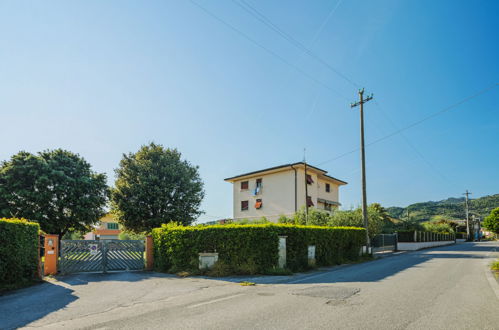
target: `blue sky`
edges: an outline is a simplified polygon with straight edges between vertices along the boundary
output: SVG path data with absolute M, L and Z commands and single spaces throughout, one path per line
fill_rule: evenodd
M 308 162 L 349 183 L 340 190 L 340 201 L 345 209 L 360 204 L 360 164 L 358 151 L 336 158 L 359 147 L 359 111 L 350 109 L 350 102 L 356 101 L 359 85 L 374 93 L 374 100 L 366 104 L 366 143 L 375 141 L 479 92 L 483 93 L 441 114 L 368 147 L 367 152 L 368 201 L 390 206 L 404 206 L 410 203 L 459 196 L 468 188 L 476 197 L 499 192 L 498 164 L 499 76 L 498 60 L 499 1 L 254 1 L 121 1 L 0 1 L 0 161 L 22 150 L 34 152 L 46 149 L 63 148 L 79 153 L 93 165 L 95 171 L 108 173 L 110 185 L 114 182 L 114 171 L 123 153 L 133 151 L 151 141 L 179 149 L 190 162 L 199 165 L 206 191 L 201 222 L 231 216 L 232 210 L 231 186 L 222 179 L 241 173 L 302 160 L 305 147 Z M 268 26 L 278 26 L 291 41 Z

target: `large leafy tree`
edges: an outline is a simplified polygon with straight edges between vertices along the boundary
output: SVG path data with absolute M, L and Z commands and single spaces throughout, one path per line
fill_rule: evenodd
M 187 161 L 181 159 L 181 153 L 174 149 L 165 148 L 161 145 L 152 143 L 141 147 L 137 153 L 124 154 L 119 167 L 116 171 L 116 177 L 115 187 L 111 192 L 112 211 L 121 223 L 128 229 L 135 232 L 146 232 L 165 223 L 176 222 L 185 225 L 189 225 L 201 214 L 200 205 L 204 196 L 203 184 L 198 172 L 198 167 L 192 165 Z
M 499 234 L 499 207 L 494 209 L 493 209 L 490 214 L 486 217 L 484 219 L 482 226 L 486 229 L 497 234 Z
M 47 233 L 63 235 L 69 231 L 84 231 L 92 224 L 96 223 L 104 213 L 104 208 L 107 201 L 108 191 L 105 174 L 99 174 L 92 171 L 90 164 L 78 155 L 64 150 L 58 149 L 50 151 L 44 151 L 35 155 L 27 152 L 20 152 L 7 161 L 2 162 L 0 166 L 0 217 L 20 217 L 39 222 L 41 229 Z
M 347 226 L 364 227 L 362 215 L 362 210 L 358 208 L 354 210 L 341 211 L 337 210 L 331 216 L 329 221 L 329 225 L 334 226 Z M 368 206 L 368 226 L 369 236 L 372 238 L 377 235 L 381 233 L 387 217 L 386 213 L 379 203 L 375 203 Z

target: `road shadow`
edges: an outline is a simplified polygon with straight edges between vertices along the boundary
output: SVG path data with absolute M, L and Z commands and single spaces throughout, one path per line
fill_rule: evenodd
M 236 282 L 248 281 L 260 284 L 305 284 L 357 282 L 377 282 L 411 268 L 417 267 L 423 263 L 438 259 L 481 259 L 488 258 L 484 252 L 491 252 L 497 245 L 482 246 L 484 244 L 470 243 L 465 244 L 459 244 L 402 253 L 362 263 L 342 265 L 320 269 L 312 272 L 295 274 L 290 276 L 235 276 L 219 278 L 202 277 L 208 279 L 221 281 Z
M 23 326 L 42 318 L 47 315 L 63 308 L 78 298 L 73 295 L 73 290 L 47 282 L 38 285 L 23 289 L 1 296 L 0 297 L 0 329 L 15 329 Z
M 143 271 L 135 271 L 123 272 L 119 272 L 97 273 L 83 273 L 64 275 L 60 275 L 56 277 L 58 281 L 65 283 L 72 286 L 85 285 L 90 283 L 118 281 L 119 282 L 137 282 L 146 280 L 154 278 L 171 278 L 176 277 L 175 275 L 162 273 Z

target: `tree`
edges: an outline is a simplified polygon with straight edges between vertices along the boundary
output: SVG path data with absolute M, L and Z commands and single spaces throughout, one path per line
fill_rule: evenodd
M 424 230 L 431 232 L 439 233 L 444 234 L 450 234 L 454 233 L 454 230 L 452 226 L 448 223 L 440 221 L 441 222 L 429 221 L 431 222 L 426 222 L 422 223 Z
M 499 234 L 499 207 L 494 209 L 493 209 L 490 214 L 486 217 L 484 219 L 482 226 L 486 229 L 496 234 Z
M 141 234 L 139 234 L 127 231 L 121 231 L 121 233 L 119 235 L 119 239 L 122 240 L 143 240 L 145 239 L 145 235 Z
M 199 208 L 204 195 L 203 185 L 198 172 L 198 167 L 191 165 L 187 160 L 181 160 L 181 153 L 174 149 L 169 149 L 153 143 L 141 147 L 138 152 L 123 155 L 119 168 L 115 170 L 116 176 L 115 188 L 111 189 L 111 205 L 113 214 L 127 229 L 136 232 L 147 232 L 154 228 L 173 221 L 185 225 L 189 225 L 202 213 Z
M 342 211 L 335 211 L 331 216 L 328 224 L 331 226 L 347 226 L 364 227 L 362 216 L 362 212 L 360 208 L 354 210 Z M 381 205 L 377 203 L 375 203 L 368 206 L 368 223 L 369 237 L 373 238 L 373 237 L 382 232 L 383 227 L 388 218 L 388 216 Z
M 105 174 L 99 174 L 92 171 L 90 164 L 78 155 L 61 149 L 50 151 L 43 151 L 36 155 L 26 152 L 20 152 L 1 164 L 0 169 L 0 217 L 20 217 L 39 222 L 41 229 L 47 233 L 58 234 L 60 238 L 69 231 L 83 231 L 96 222 L 105 214 L 104 209 L 107 201 L 108 191 Z
M 308 217 L 304 206 L 301 209 L 294 213 L 293 217 L 290 218 L 283 215 L 280 216 L 277 221 L 278 223 L 300 225 L 308 225 L 323 226 L 327 226 L 330 219 L 330 215 L 326 212 L 315 208 L 309 208 L 308 213 Z

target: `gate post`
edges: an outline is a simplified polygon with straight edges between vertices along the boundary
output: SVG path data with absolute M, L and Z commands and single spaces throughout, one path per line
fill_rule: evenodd
M 154 252 L 153 239 L 150 235 L 146 237 L 146 270 L 151 271 L 149 270 L 153 270 L 154 258 Z
M 286 253 L 286 248 L 287 250 L 286 243 L 287 236 L 278 236 L 279 240 L 278 241 L 278 266 L 281 268 L 285 268 L 287 260 Z
M 106 240 L 100 240 L 102 249 L 102 263 L 103 273 L 106 273 L 107 271 L 107 255 L 108 249 Z
M 42 262 L 42 253 L 43 249 L 41 245 L 41 241 L 43 237 L 43 236 L 39 234 L 38 237 L 38 264 L 36 276 L 37 277 L 41 279 L 43 279 L 43 273 Z M 44 254 L 43 255 L 44 257 Z
M 45 250 L 45 254 L 44 275 L 57 275 L 57 265 L 59 254 L 59 235 L 45 235 L 45 240 L 44 244 Z

